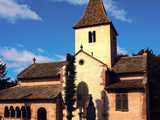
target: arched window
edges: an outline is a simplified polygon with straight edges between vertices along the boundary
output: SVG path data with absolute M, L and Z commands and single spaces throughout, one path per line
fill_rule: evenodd
M 16 118 L 21 118 L 21 111 L 19 107 L 16 107 L 15 112 L 16 110 Z
M 77 87 L 77 107 L 85 107 L 86 104 L 88 100 L 88 95 L 89 97 L 88 92 L 89 94 L 88 85 L 84 82 L 83 81 L 79 83 Z
M 80 110 L 81 112 L 82 110 L 82 117 L 84 117 L 85 119 L 87 112 L 86 110 L 89 96 L 89 92 L 87 83 L 86 83 L 83 81 L 79 83 L 77 87 L 77 106 Z
M 30 106 L 27 106 L 26 109 L 26 116 L 29 120 L 31 117 L 31 111 Z
M 47 120 L 47 113 L 46 109 L 42 107 L 43 108 L 39 108 L 37 114 L 37 116 L 38 120 Z
M 22 118 L 26 118 L 26 109 L 23 105 L 21 108 L 22 116 Z
M 9 116 L 9 110 L 7 106 L 6 106 L 4 110 L 4 117 L 8 118 Z
M 15 117 L 15 111 L 12 105 L 10 108 L 10 115 L 11 117 Z

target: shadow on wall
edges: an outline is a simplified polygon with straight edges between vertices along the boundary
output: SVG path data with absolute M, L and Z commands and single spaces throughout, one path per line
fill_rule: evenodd
M 109 106 L 107 105 L 109 105 L 108 98 L 105 91 L 103 90 L 101 93 L 101 99 L 97 99 L 96 102 L 97 114 L 98 120 L 108 120 L 109 116 L 109 112 L 108 114 L 109 110 Z

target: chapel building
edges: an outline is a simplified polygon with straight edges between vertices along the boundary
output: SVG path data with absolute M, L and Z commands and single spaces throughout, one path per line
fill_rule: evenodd
M 109 17 L 108 17 L 102 0 L 89 0 L 88 4 L 81 19 L 73 26 L 75 33 L 75 44 L 76 88 L 76 111 L 75 109 L 73 120 L 86 120 L 87 110 L 89 104 L 89 100 L 92 96 L 96 114 L 96 120 L 160 120 L 160 73 L 160 57 L 155 55 L 148 49 L 143 49 L 133 56 L 121 55 L 117 55 L 117 40 L 118 32 Z M 2 120 L 23 120 L 21 119 L 30 120 L 66 120 L 66 112 L 64 102 L 65 71 L 65 67 L 68 61 L 61 61 L 46 63 L 34 63 L 17 75 L 18 85 L 10 88 L 6 89 L 0 91 L 0 115 Z

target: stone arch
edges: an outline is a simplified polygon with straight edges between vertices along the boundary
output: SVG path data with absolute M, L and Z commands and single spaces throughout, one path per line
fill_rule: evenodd
M 16 118 L 21 118 L 21 111 L 19 107 L 16 107 L 15 110 L 16 114 Z
M 77 87 L 77 107 L 85 107 L 86 104 L 88 100 L 89 95 L 89 91 L 87 83 L 86 83 L 83 81 L 79 83 Z
M 10 113 L 9 110 L 10 109 L 6 106 L 5 105 L 4 113 L 4 117 L 8 118 Z
M 38 109 L 37 114 L 37 120 L 47 120 L 47 112 L 45 108 L 42 107 Z
M 89 98 L 89 91 L 87 83 L 86 83 L 83 81 L 79 83 L 77 87 L 77 106 L 79 109 L 79 111 L 81 118 L 85 118 L 87 113 L 87 106 Z
M 11 118 L 15 117 L 15 111 L 13 107 L 14 106 L 10 106 L 10 117 L 13 117 Z
M 27 114 L 26 116 L 26 110 L 25 106 L 22 106 L 21 109 L 22 114 L 22 118 L 26 118 Z

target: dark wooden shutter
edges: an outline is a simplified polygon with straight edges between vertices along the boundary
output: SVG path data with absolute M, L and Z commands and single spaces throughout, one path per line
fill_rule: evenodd
M 116 111 L 120 111 L 121 109 L 121 98 L 120 94 L 116 94 Z

